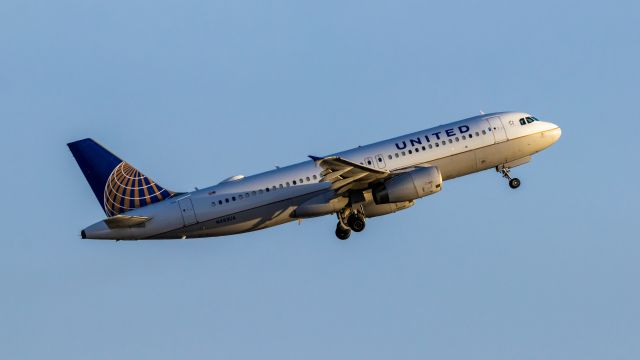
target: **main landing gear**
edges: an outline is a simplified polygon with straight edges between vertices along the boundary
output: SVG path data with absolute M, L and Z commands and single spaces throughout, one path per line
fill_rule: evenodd
M 346 240 L 350 237 L 351 233 L 351 229 L 350 229 L 346 227 L 343 228 L 341 224 L 339 223 L 338 222 L 335 233 L 337 238 L 341 240 Z
M 520 187 L 521 183 L 521 181 L 517 178 L 512 178 L 510 174 L 510 169 L 508 168 L 503 168 L 499 170 L 498 171 L 502 173 L 503 177 L 509 180 L 509 185 L 511 189 L 516 189 Z
M 366 223 L 364 213 L 360 207 L 359 209 L 343 208 L 337 215 L 338 219 L 338 223 L 336 229 L 336 237 L 341 240 L 347 240 L 350 236 L 352 231 L 356 232 L 360 232 L 364 230 Z

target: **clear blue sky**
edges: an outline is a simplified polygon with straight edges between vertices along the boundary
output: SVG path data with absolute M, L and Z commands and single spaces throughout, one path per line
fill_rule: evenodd
M 0 1 L 0 105 L 3 206 L 0 245 L 0 359 L 574 359 L 638 359 L 640 355 L 640 268 L 638 162 L 640 57 L 639 2 L 477 1 L 470 2 L 376 1 L 57 1 Z M 335 218 L 327 217 L 238 236 L 200 240 L 144 242 L 81 241 L 78 231 L 104 216 L 65 144 L 78 138 L 93 137 L 167 187 L 179 191 L 206 186 L 236 174 L 249 174 L 304 160 L 307 154 L 321 155 L 477 114 L 481 111 L 520 110 L 562 125 L 562 141 L 514 173 L 524 181 L 519 191 L 511 191 L 497 173 L 489 171 L 445 183 L 444 191 L 399 214 L 370 220 L 366 231 L 343 243 L 334 238 Z

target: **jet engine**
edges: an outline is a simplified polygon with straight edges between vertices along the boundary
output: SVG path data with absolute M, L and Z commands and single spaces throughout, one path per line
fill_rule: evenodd
M 429 167 L 424 167 L 400 174 L 380 184 L 373 189 L 372 193 L 375 204 L 385 204 L 411 201 L 440 191 L 442 186 L 442 177 L 440 172 L 437 167 L 431 166 Z

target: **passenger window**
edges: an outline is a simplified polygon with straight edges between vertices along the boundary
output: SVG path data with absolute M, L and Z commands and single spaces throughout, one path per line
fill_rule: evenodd
M 486 131 L 484 130 L 482 130 L 482 134 L 485 135 L 486 135 Z
M 234 195 L 232 198 L 232 201 L 236 201 L 236 197 Z
M 214 200 L 211 204 L 212 207 L 215 207 L 216 206 L 216 202 Z
M 398 158 L 399 158 L 399 154 L 397 153 L 395 153 L 395 157 Z
M 263 194 L 264 191 L 261 189 L 259 190 L 259 194 Z
M 299 179 L 299 183 L 302 184 L 303 183 L 303 179 L 301 179 L 303 178 Z
M 473 138 L 473 134 L 469 134 L 469 137 L 470 139 Z
M 256 194 L 256 191 L 252 191 L 252 195 L 255 196 L 256 196 L 257 192 Z
M 422 150 L 425 151 L 426 151 L 426 147 L 424 146 L 422 146 Z
M 288 182 L 286 182 L 286 187 L 289 187 L 290 185 L 290 183 Z
M 245 197 L 248 198 L 249 198 L 250 194 L 247 192 L 246 194 L 245 192 Z
M 296 185 L 297 184 L 296 180 L 294 180 L 292 181 L 293 185 Z
M 443 140 L 442 143 L 442 145 L 446 145 L 446 141 Z
M 223 201 L 221 200 L 219 200 L 218 203 L 220 205 L 222 205 Z
M 279 184 L 279 188 L 282 189 L 283 188 L 283 184 Z
M 317 179 L 317 175 L 314 174 L 313 177 L 314 181 L 315 180 Z
M 429 149 L 432 149 L 434 147 L 432 146 L 434 145 L 430 144 L 428 145 Z
M 403 151 L 401 152 L 402 156 L 406 156 L 406 153 Z
M 268 192 L 271 190 L 267 187 L 266 189 L 265 187 L 265 191 Z
M 408 150 L 408 154 L 412 154 L 412 150 Z
M 435 146 L 438 147 L 440 146 L 439 143 L 435 143 Z
M 419 148 L 415 148 L 415 152 L 418 153 L 419 152 Z
M 462 135 L 462 140 L 466 140 L 466 136 L 464 135 Z
M 453 141 L 452 139 L 448 139 L 448 141 L 450 144 L 454 142 Z
M 243 195 L 244 194 L 239 194 L 238 196 L 239 200 L 242 200 L 244 198 Z
M 310 182 L 310 177 L 306 177 L 306 181 L 309 182 Z
M 372 164 L 371 160 L 367 160 L 367 164 L 369 165 L 373 165 Z
M 229 203 L 229 198 L 226 198 L 225 201 L 227 203 Z
M 475 132 L 475 136 L 479 137 L 480 136 L 479 132 Z
M 391 160 L 392 160 L 393 156 L 392 155 L 388 155 L 388 159 Z

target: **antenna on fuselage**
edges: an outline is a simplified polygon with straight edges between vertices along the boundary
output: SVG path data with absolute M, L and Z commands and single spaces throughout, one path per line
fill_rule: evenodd
M 480 112 L 481 115 L 485 115 L 485 114 L 481 109 Z

